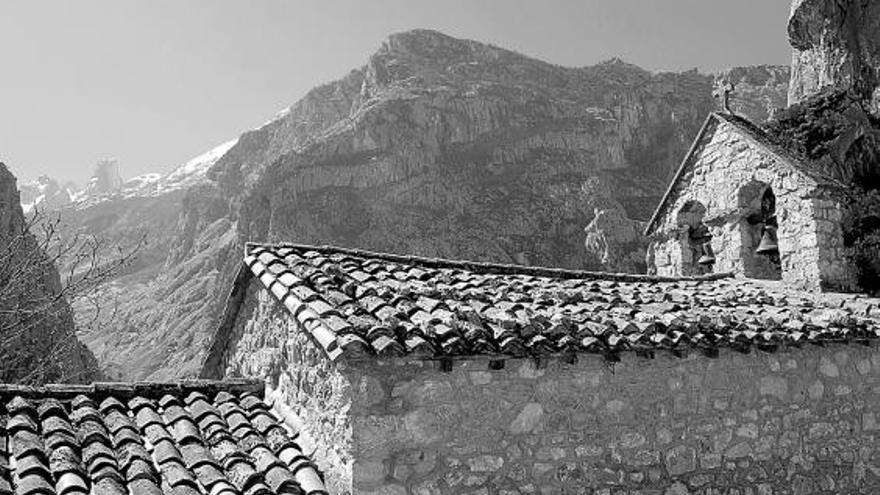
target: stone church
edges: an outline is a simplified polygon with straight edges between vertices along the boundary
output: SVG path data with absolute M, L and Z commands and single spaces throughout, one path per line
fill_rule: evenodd
M 661 275 L 694 275 L 716 272 L 729 272 L 749 278 L 781 280 L 795 287 L 851 289 L 854 283 L 852 270 L 844 255 L 842 221 L 846 207 L 846 185 L 775 144 L 763 130 L 744 119 L 728 113 L 713 113 L 708 117 L 644 232 L 651 238 L 647 261 L 653 273 Z
M 867 237 L 880 235 L 880 201 L 870 202 L 880 188 L 880 48 L 878 21 L 880 9 L 877 2 L 831 2 L 820 0 L 794 0 L 787 30 L 793 49 L 789 107 L 759 125 L 731 113 L 726 103 L 732 87 L 722 90 L 722 111 L 709 116 L 687 153 L 644 232 L 651 239 L 647 255 L 649 273 L 664 275 L 693 275 L 709 273 L 731 273 L 742 278 L 782 280 L 787 286 L 818 290 L 849 291 L 878 290 L 880 249 L 854 254 L 851 247 Z

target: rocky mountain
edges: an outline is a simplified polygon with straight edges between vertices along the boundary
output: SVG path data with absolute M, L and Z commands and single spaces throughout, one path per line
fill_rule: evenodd
M 790 68 L 786 66 L 761 65 L 759 66 L 739 67 L 731 68 L 715 75 L 715 83 L 716 87 L 729 83 L 735 88 L 730 97 L 730 108 L 739 115 L 745 116 L 754 122 L 759 123 L 768 120 L 778 111 L 787 107 L 787 97 L 790 74 Z
M 39 241 L 29 229 L 30 225 L 23 212 L 15 178 L 4 164 L 0 163 L 0 383 L 89 382 L 100 377 L 94 356 L 76 339 L 73 314 L 62 288 L 60 278 L 51 256 L 43 249 L 47 245 Z
M 80 337 L 97 356 L 109 378 L 144 377 L 158 370 L 158 377 L 172 377 L 178 369 L 192 370 L 198 361 L 203 328 L 192 328 L 205 317 L 204 306 L 221 297 L 223 290 L 214 280 L 218 275 L 218 260 L 229 256 L 227 242 L 222 238 L 235 236 L 231 221 L 200 232 L 195 224 L 188 224 L 185 218 L 220 207 L 220 211 L 211 215 L 224 216 L 229 212 L 225 203 L 200 195 L 210 181 L 204 175 L 221 155 L 234 144 L 233 140 L 191 160 L 166 175 L 152 174 L 125 181 L 118 190 L 92 197 L 83 196 L 60 212 L 69 236 L 77 234 L 95 236 L 108 244 L 131 248 L 134 240 L 142 239 L 146 242 L 138 248 L 136 261 L 117 275 L 113 282 L 105 285 L 99 299 L 100 306 L 113 309 L 113 319 L 98 318 L 97 324 L 83 325 Z M 94 321 L 96 317 L 92 304 L 80 304 L 75 307 L 78 321 Z M 197 252 L 193 257 L 182 253 Z
M 880 3 L 875 1 L 855 0 L 793 0 L 788 25 L 789 40 L 793 48 L 792 79 L 789 94 L 789 104 L 795 104 L 828 87 L 851 89 L 863 99 L 871 102 L 874 114 L 880 116 Z
M 82 193 L 89 197 L 115 192 L 121 188 L 123 181 L 120 171 L 118 162 L 113 159 L 98 160 L 91 178 Z
M 62 208 L 71 203 L 73 195 L 76 188 L 75 184 L 69 183 L 62 185 L 55 179 L 45 175 L 41 175 L 34 181 L 19 184 L 20 199 L 22 207 L 25 213 L 29 212 L 39 205 L 43 208 L 54 210 Z
M 245 242 L 252 240 L 334 244 L 401 253 L 589 269 L 638 270 L 643 267 L 641 229 L 707 113 L 716 106 L 712 93 L 715 77 L 698 73 L 652 73 L 616 59 L 580 69 L 556 66 L 490 45 L 453 38 L 433 31 L 417 30 L 391 36 L 365 64 L 337 81 L 316 88 L 271 121 L 164 177 L 182 177 L 179 188 L 147 187 L 127 195 L 103 196 L 104 201 L 78 202 L 64 211 L 71 229 L 123 239 L 145 233 L 148 241 L 139 262 L 102 291 L 105 302 L 119 305 L 115 319 L 82 336 L 112 377 L 161 378 L 196 372 L 201 353 L 220 313 Z M 744 103 L 744 110 L 767 113 L 766 101 L 778 102 L 783 71 L 761 68 L 730 73 L 739 90 L 761 101 Z M 88 318 L 89 312 L 81 307 L 77 317 Z

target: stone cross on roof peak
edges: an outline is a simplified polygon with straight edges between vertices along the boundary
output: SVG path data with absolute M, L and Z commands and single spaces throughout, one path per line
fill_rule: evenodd
M 735 85 L 727 81 L 726 81 L 717 86 L 713 92 L 713 96 L 720 99 L 720 110 L 727 114 L 733 114 L 733 112 L 730 108 L 729 104 L 730 100 L 730 96 L 735 90 Z

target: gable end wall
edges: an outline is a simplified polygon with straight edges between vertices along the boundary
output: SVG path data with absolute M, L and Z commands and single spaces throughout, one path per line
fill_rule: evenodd
M 852 276 L 842 253 L 842 233 L 839 223 L 835 224 L 833 218 L 840 218 L 842 206 L 832 200 L 822 198 L 814 182 L 778 159 L 741 134 L 733 125 L 715 120 L 695 152 L 691 162 L 671 191 L 669 207 L 658 220 L 658 226 L 649 249 L 648 260 L 653 273 L 672 276 L 693 274 L 695 261 L 687 245 L 687 231 L 677 226 L 677 214 L 688 200 L 698 200 L 707 210 L 704 220 L 712 235 L 712 246 L 716 257 L 715 272 L 731 272 L 743 275 L 756 269 L 745 266 L 754 246 L 744 245 L 743 235 L 745 210 L 740 205 L 740 189 L 747 184 L 758 182 L 770 185 L 776 197 L 776 210 L 779 223 L 778 239 L 781 253 L 782 279 L 793 286 L 803 288 L 851 288 Z

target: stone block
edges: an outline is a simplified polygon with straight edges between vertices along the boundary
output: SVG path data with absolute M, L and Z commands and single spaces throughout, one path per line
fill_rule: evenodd
M 667 451 L 665 456 L 666 468 L 670 475 L 677 476 L 692 471 L 696 468 L 696 453 L 694 448 L 685 445 L 675 447 Z
M 592 444 L 588 444 L 586 445 L 579 445 L 575 448 L 575 452 L 578 457 L 593 457 L 600 456 L 604 451 L 604 447 L 600 445 Z
M 850 357 L 849 352 L 841 350 L 834 353 L 834 359 L 840 367 L 844 367 L 849 363 Z
M 549 460 L 558 460 L 562 459 L 566 457 L 566 452 L 564 448 L 558 447 L 554 447 L 546 446 L 539 449 L 535 452 L 535 457 L 540 460 L 548 461 Z
M 353 418 L 352 428 L 358 432 L 354 446 L 356 454 L 371 457 L 384 458 L 391 448 L 397 441 L 404 422 L 401 418 L 394 416 L 380 416 L 372 415 Z
M 539 403 L 532 402 L 525 405 L 509 427 L 510 433 L 518 434 L 522 434 L 531 432 L 540 426 L 544 416 L 544 411 L 543 406 Z
M 471 471 L 478 472 L 494 472 L 501 468 L 504 464 L 504 459 L 498 456 L 492 455 L 481 455 L 468 459 L 467 464 Z
M 432 480 L 427 480 L 412 487 L 412 491 L 413 495 L 441 495 L 442 492 L 436 481 Z
M 816 380 L 809 386 L 808 391 L 809 396 L 811 400 L 817 401 L 821 399 L 824 394 L 824 385 L 820 380 Z
M 368 460 L 364 461 L 356 460 L 353 466 L 353 480 L 356 485 L 369 484 L 377 484 L 385 479 L 387 472 L 386 468 L 383 462 L 379 461 L 372 461 Z
M 415 445 L 422 445 L 447 439 L 450 433 L 460 426 L 460 407 L 450 404 L 443 404 L 427 408 L 419 408 L 411 411 L 404 416 L 403 421 L 406 431 Z
M 736 431 L 737 436 L 752 439 L 756 439 L 758 436 L 758 428 L 757 424 L 753 423 L 742 424 Z
M 880 371 L 880 352 L 874 352 L 871 356 L 871 361 L 873 368 L 874 369 Z M 880 316 L 880 313 L 878 313 L 878 316 Z
M 414 472 L 419 475 L 424 475 L 434 470 L 437 464 L 438 456 L 435 451 L 414 451 L 413 455 L 407 456 L 406 463 L 411 466 Z
M 752 450 L 751 445 L 747 442 L 741 442 L 734 445 L 728 449 L 725 453 L 725 457 L 731 459 L 737 459 L 748 456 L 752 454 Z
M 628 408 L 628 404 L 624 401 L 619 399 L 613 399 L 605 404 L 604 412 L 608 415 L 615 417 L 620 415 Z
M 660 464 L 660 452 L 652 450 L 640 450 L 632 456 L 625 457 L 625 461 L 633 466 L 644 467 L 656 465 Z
M 358 406 L 365 407 L 369 407 L 383 402 L 386 398 L 386 392 L 380 380 L 371 376 L 367 375 L 361 377 L 358 381 L 353 400 Z
M 555 467 L 549 463 L 537 462 L 532 465 L 532 469 L 533 473 L 536 477 L 541 477 Z
M 674 482 L 664 493 L 664 495 L 688 495 L 691 493 L 687 486 L 683 483 L 679 482 Z
M 786 400 L 788 392 L 788 385 L 786 379 L 782 377 L 773 375 L 774 376 L 766 376 L 761 378 L 759 382 L 759 391 L 761 395 L 771 395 L 782 401 Z
M 407 495 L 407 490 L 403 485 L 397 484 L 387 484 L 380 487 L 371 489 L 367 489 L 363 487 L 356 487 L 355 493 L 366 495 Z
M 809 439 L 813 440 L 829 436 L 834 433 L 834 427 L 831 423 L 827 422 L 816 422 L 810 426 L 808 435 Z
M 818 372 L 827 377 L 834 378 L 839 377 L 840 373 L 839 370 L 838 365 L 826 356 L 822 356 L 819 362 Z
M 522 364 L 518 369 L 518 373 L 519 377 L 531 379 L 543 377 L 545 373 L 545 369 L 538 369 L 533 361 L 529 360 L 525 360 Z
M 451 383 L 446 380 L 427 380 L 421 383 L 415 383 L 411 386 L 407 388 L 404 397 L 408 402 L 414 406 L 423 406 L 435 404 L 449 403 L 454 401 L 454 389 Z
M 721 453 L 701 453 L 699 459 L 701 469 L 713 469 L 719 467 L 721 464 Z
M 872 412 L 866 412 L 862 414 L 862 429 L 865 431 L 874 431 L 880 429 L 880 425 L 878 425 L 875 412 L 871 411 Z
M 646 443 L 646 438 L 641 433 L 635 432 L 627 432 L 622 435 L 620 439 L 619 446 L 624 449 L 634 449 L 643 445 Z
M 477 371 L 475 372 L 470 372 L 470 376 L 471 382 L 475 385 L 486 385 L 492 382 L 492 374 L 487 371 Z
M 849 395 L 852 391 L 851 387 L 847 385 L 843 384 L 839 384 L 834 386 L 834 395 L 838 396 Z
M 394 479 L 402 482 L 406 482 L 409 478 L 411 473 L 411 468 L 406 465 L 399 464 L 394 466 L 393 472 L 391 474 Z

